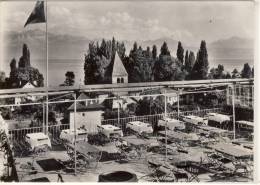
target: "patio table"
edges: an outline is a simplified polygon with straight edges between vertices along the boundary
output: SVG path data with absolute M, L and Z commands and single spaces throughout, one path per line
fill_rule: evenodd
M 215 145 L 210 146 L 212 147 L 210 148 L 215 149 L 215 151 L 223 154 L 229 157 L 233 157 L 237 159 L 249 158 L 253 156 L 253 151 L 245 148 L 243 147 L 228 143 L 219 143 Z
M 98 153 L 101 151 L 94 146 L 85 141 L 79 141 L 77 142 L 76 143 L 76 151 L 81 154 L 85 156 L 88 156 L 89 154 Z M 74 144 L 68 143 L 70 144 L 67 144 L 68 147 L 74 150 L 75 147 Z
M 47 135 L 41 132 L 37 133 L 26 134 L 25 139 L 27 140 L 25 141 L 29 143 L 32 149 L 46 145 L 51 148 L 51 144 L 50 139 Z

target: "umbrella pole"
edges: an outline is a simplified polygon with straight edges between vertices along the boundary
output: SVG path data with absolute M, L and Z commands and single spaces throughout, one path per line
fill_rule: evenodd
M 76 175 L 77 168 L 76 163 L 76 92 L 74 95 L 74 175 Z
M 43 108 L 43 112 L 42 117 L 43 115 L 42 119 L 43 118 L 42 128 L 42 132 L 45 133 L 45 127 L 44 129 L 45 125 L 45 108 L 44 103 L 42 104 Z
M 165 148 L 166 146 L 165 151 L 165 161 L 167 161 L 167 154 L 168 156 L 167 151 L 167 121 L 165 120 Z M 166 120 L 167 114 L 167 101 L 166 90 L 165 93 L 165 97 L 164 95 L 165 99 L 165 118 Z
M 233 115 L 233 131 L 234 137 L 233 135 L 234 139 L 233 137 L 234 141 L 236 137 L 236 133 L 235 118 L 235 85 L 233 85 L 232 88 L 232 101 Z
M 179 112 L 180 114 L 179 107 L 179 91 L 178 89 L 177 98 L 177 117 L 179 121 Z
M 118 105 L 118 127 L 120 127 L 121 129 L 120 122 L 120 106 L 119 97 L 118 99 L 118 103 L 117 101 Z

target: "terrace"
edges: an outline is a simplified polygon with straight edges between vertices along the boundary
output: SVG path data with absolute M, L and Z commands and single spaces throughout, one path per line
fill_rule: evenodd
M 32 181 L 46 181 L 55 182 L 59 181 L 70 182 L 83 182 L 87 181 L 94 182 L 100 181 L 100 174 L 107 174 L 112 171 L 121 171 L 124 169 L 137 177 L 138 181 L 151 182 L 164 182 L 168 181 L 173 182 L 195 182 L 202 181 L 206 182 L 213 181 L 253 181 L 253 149 L 247 146 L 252 146 L 252 129 L 240 131 L 245 127 L 237 126 L 235 118 L 234 112 L 227 112 L 222 105 L 215 108 L 201 109 L 186 111 L 180 109 L 179 100 L 177 103 L 177 109 L 168 112 L 167 97 L 165 102 L 164 112 L 160 113 L 140 116 L 135 115 L 124 117 L 120 117 L 120 106 L 118 106 L 118 116 L 113 119 L 101 119 L 101 125 L 96 125 L 95 129 L 92 128 L 90 133 L 87 128 L 78 127 L 74 116 L 74 124 L 63 124 L 59 122 L 55 124 L 48 124 L 48 118 L 43 116 L 40 126 L 14 129 L 8 129 L 8 138 L 15 161 L 15 168 L 17 172 L 18 180 L 23 182 Z M 33 148 L 31 143 L 26 139 L 33 134 L 39 135 L 39 132 L 50 139 L 50 147 L 39 147 Z M 208 125 L 209 117 L 212 113 L 222 118 L 225 116 L 231 118 L 228 122 L 232 127 Z M 138 122 L 147 123 L 152 126 L 153 133 L 139 132 L 127 127 L 130 122 L 134 123 Z M 181 122 L 185 126 L 180 130 L 173 128 L 167 127 L 167 120 L 176 120 Z M 109 137 L 101 131 L 106 129 L 109 133 L 116 129 L 124 133 L 113 137 L 113 134 Z M 186 120 L 187 117 L 191 119 L 205 121 L 205 124 L 194 123 Z M 68 101 L 74 103 L 74 111 L 77 112 L 77 101 L 87 101 L 75 99 Z M 143 97 L 161 96 L 166 97 L 168 93 L 156 95 L 143 95 Z M 64 101 L 49 101 L 48 104 L 55 104 L 64 103 Z M 162 131 L 157 128 L 159 122 L 165 127 Z M 70 137 L 63 137 L 62 133 L 69 133 Z M 84 134 L 84 139 L 81 138 L 80 134 Z M 116 181 L 116 177 L 110 177 L 113 179 Z M 128 97 L 118 97 L 123 99 Z M 203 89 L 202 93 L 206 93 Z

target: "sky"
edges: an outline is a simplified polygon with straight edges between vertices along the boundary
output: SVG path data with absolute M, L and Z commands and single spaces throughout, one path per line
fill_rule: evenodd
M 64 35 L 83 36 L 91 40 L 104 38 L 109 40 L 114 36 L 117 40 L 140 41 L 162 39 L 168 40 L 170 38 L 181 42 L 188 46 L 197 46 L 203 40 L 209 43 L 222 39 L 233 37 L 250 38 L 254 38 L 255 22 L 255 6 L 254 1 L 232 1 L 226 2 L 222 1 L 208 2 L 196 1 L 192 2 L 186 1 L 182 2 L 178 1 L 97 1 L 64 1 L 60 0 L 54 1 L 48 0 L 47 13 L 48 32 L 60 35 Z M 39 29 L 45 31 L 45 23 L 30 25 L 24 28 L 24 24 L 35 6 L 35 0 L 25 1 L 17 1 L 14 0 L 1 2 L 0 11 L 0 35 L 3 40 L 9 32 L 21 32 Z M 50 77 L 61 84 L 65 73 L 68 69 L 72 70 L 72 66 L 63 66 L 54 64 L 56 66 L 50 66 Z M 10 57 L 6 61 L 3 55 L 0 55 L 0 69 L 9 74 L 9 69 Z M 76 73 L 76 78 L 83 79 L 83 60 L 80 67 L 75 65 L 73 71 Z M 37 67 L 46 76 L 46 64 L 32 60 L 33 66 Z M 33 51 L 34 48 L 30 48 L 32 59 L 36 55 Z M 3 41 L 2 45 L 10 45 L 10 43 Z M 3 47 L 0 45 L 1 53 L 5 53 Z M 19 56 L 11 56 L 18 58 L 21 54 L 19 49 Z M 45 43 L 44 38 L 42 41 L 43 46 Z M 231 62 L 232 66 L 236 65 Z
M 48 1 L 48 30 L 53 33 L 60 34 L 64 34 L 80 36 L 84 36 L 90 39 L 100 38 L 104 37 L 109 39 L 113 36 L 120 40 L 151 40 L 166 37 L 182 41 L 191 45 L 199 42 L 204 39 L 210 42 L 235 36 L 247 38 L 254 38 L 254 1 L 243 2 L 239 1 L 225 2 L 190 2 L 149 1 L 143 1 L 137 2 L 125 1 L 121 2 L 117 1 L 72 1 L 58 1 L 54 2 Z M 7 1 L 1 3 L 2 19 L 2 32 L 15 31 L 23 31 L 23 25 L 34 7 L 35 1 Z M 29 26 L 25 29 L 45 29 L 45 24 L 38 24 L 33 26 Z

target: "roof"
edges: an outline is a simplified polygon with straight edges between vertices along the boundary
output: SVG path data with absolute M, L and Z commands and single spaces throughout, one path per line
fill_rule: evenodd
M 77 100 L 81 100 L 90 99 L 90 97 L 88 97 L 85 93 L 81 93 L 78 97 Z
M 33 88 L 38 86 L 35 85 L 35 84 L 29 81 L 22 81 L 20 87 L 23 88 L 29 88 L 26 86 L 30 86 L 30 84 Z
M 76 106 L 76 110 L 79 111 L 87 111 L 87 110 L 91 111 L 96 110 L 100 110 L 104 109 L 104 106 L 103 106 L 99 104 L 95 104 L 97 103 L 91 104 L 86 106 L 81 103 L 82 102 L 77 102 Z M 74 109 L 75 103 L 74 103 L 66 110 L 70 111 L 74 111 Z
M 115 54 L 114 64 L 113 65 L 112 76 L 128 76 L 128 74 L 119 56 L 117 52 Z

